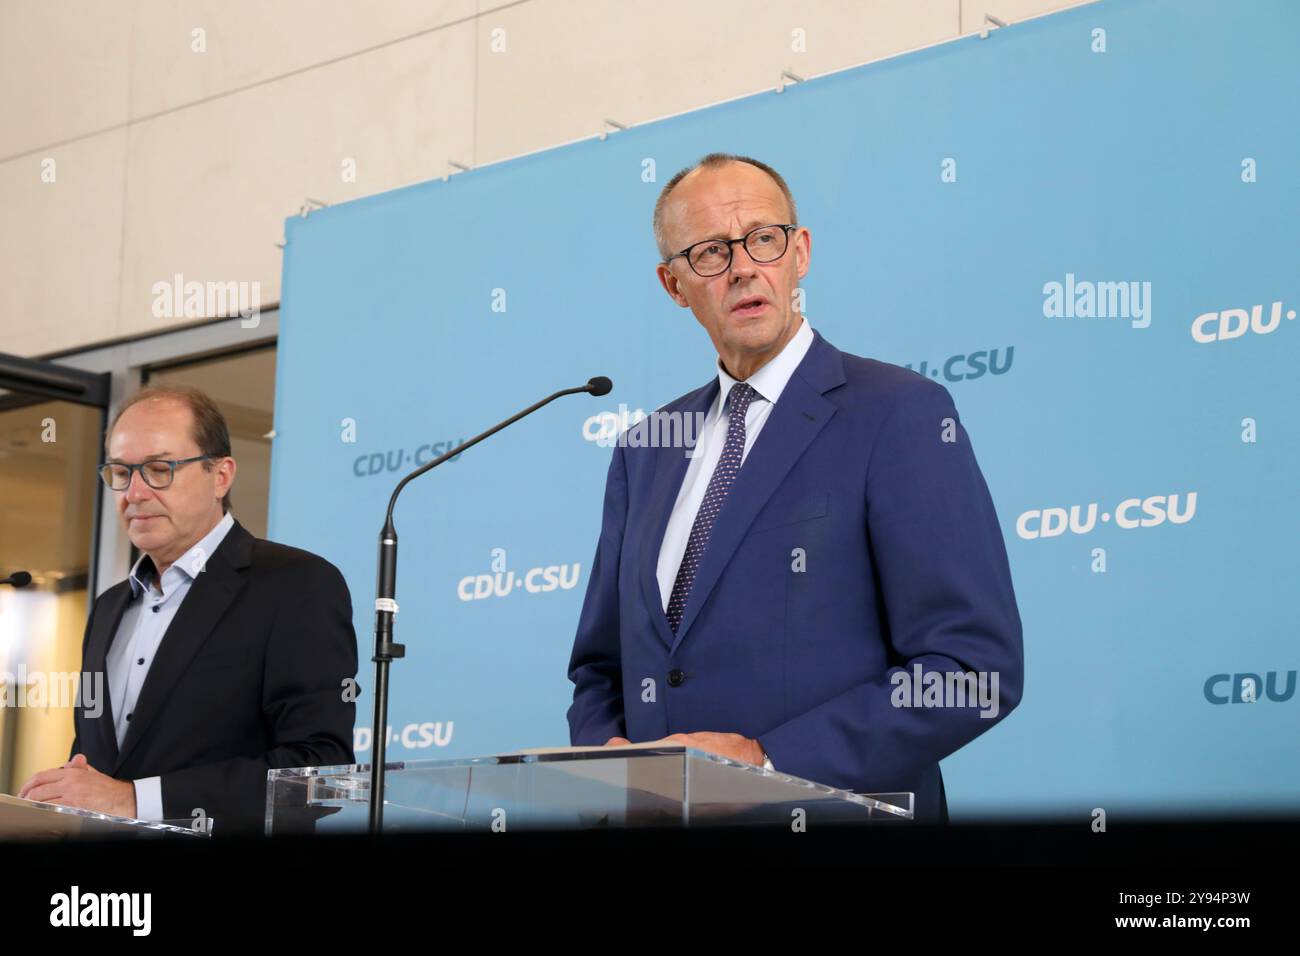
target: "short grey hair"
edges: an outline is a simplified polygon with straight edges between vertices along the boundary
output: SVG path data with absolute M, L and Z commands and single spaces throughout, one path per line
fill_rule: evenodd
M 715 152 L 705 156 L 695 164 L 679 171 L 666 183 L 656 202 L 653 215 L 653 228 L 656 245 L 663 260 L 674 252 L 667 248 L 663 220 L 668 198 L 673 189 L 689 174 L 697 169 L 714 169 L 735 162 L 746 163 L 763 171 L 775 181 L 785 198 L 789 209 L 789 223 L 798 225 L 796 203 L 784 178 L 770 165 L 751 157 L 727 153 Z

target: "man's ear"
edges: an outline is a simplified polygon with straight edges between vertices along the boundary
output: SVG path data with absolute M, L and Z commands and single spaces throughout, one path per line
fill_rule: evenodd
M 681 307 L 689 307 L 689 303 L 681 290 L 681 284 L 678 278 L 667 265 L 660 263 L 657 267 L 657 275 L 661 284 L 673 300 Z
M 227 456 L 219 461 L 216 468 L 216 496 L 219 500 L 229 491 L 233 484 L 237 468 L 235 458 Z
M 795 234 L 797 273 L 799 280 L 805 277 L 810 267 L 811 245 L 811 232 L 802 226 Z

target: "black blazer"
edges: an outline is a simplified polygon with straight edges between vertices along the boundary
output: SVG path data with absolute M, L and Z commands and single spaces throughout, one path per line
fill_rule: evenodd
M 358 659 L 349 590 L 338 568 L 314 554 L 254 537 L 236 521 L 197 576 L 161 642 L 141 692 L 120 752 L 116 743 L 110 698 L 98 718 L 87 717 L 83 705 L 75 709 L 73 754 L 81 752 L 95 769 L 124 781 L 160 775 L 164 817 L 190 819 L 198 807 L 214 822 L 213 835 L 264 831 L 268 769 L 353 763 L 354 694 L 344 694 L 344 680 L 356 676 Z M 107 590 L 94 603 L 83 642 L 83 672 L 107 674 L 106 657 L 132 593 L 128 579 Z

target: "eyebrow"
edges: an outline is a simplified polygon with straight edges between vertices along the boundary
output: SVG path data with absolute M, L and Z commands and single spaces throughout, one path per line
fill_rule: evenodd
M 742 235 L 759 226 L 772 224 L 764 219 L 752 219 L 741 225 Z M 716 239 L 725 239 L 729 237 L 714 234 L 691 244 L 691 245 Z

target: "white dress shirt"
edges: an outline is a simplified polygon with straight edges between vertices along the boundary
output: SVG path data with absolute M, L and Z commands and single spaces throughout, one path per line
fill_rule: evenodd
M 674 583 L 688 544 L 690 532 L 709 483 L 724 448 L 729 424 L 727 405 L 731 388 L 737 381 L 723 367 L 720 358 L 717 363 L 720 387 L 718 396 L 706 417 L 667 525 L 657 562 L 657 575 L 663 608 L 666 613 Z M 813 343 L 813 332 L 805 316 L 797 332 L 781 351 L 746 380 L 756 393 L 746 412 L 746 438 L 741 460 L 742 465 L 763 426 L 793 373 Z
M 132 594 L 107 655 L 107 679 L 118 748 L 122 746 L 143 685 L 168 628 L 198 575 L 234 523 L 233 515 L 226 513 L 218 524 L 165 571 L 155 587 L 152 561 L 142 569 L 147 555 L 141 555 L 132 568 L 129 578 Z M 160 776 L 135 780 L 136 818 L 146 820 L 163 820 Z

